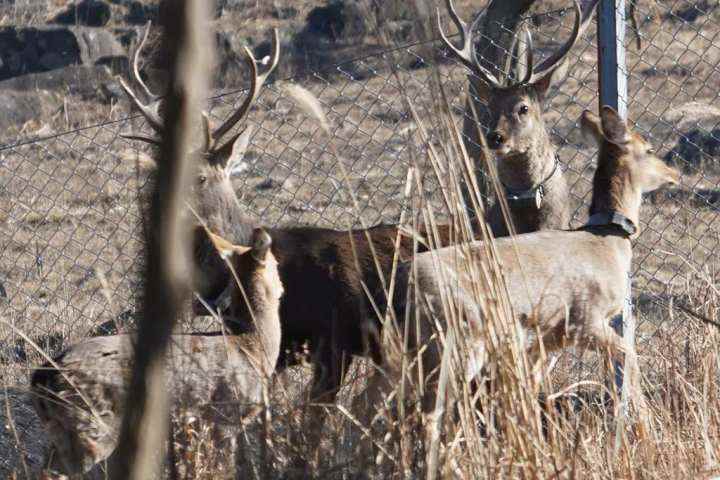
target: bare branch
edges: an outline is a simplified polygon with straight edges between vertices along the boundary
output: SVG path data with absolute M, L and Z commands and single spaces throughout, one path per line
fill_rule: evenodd
M 132 376 L 130 381 L 116 457 L 111 467 L 111 476 L 115 479 L 137 479 L 154 478 L 162 463 L 162 447 L 167 438 L 168 406 L 164 370 L 165 354 L 175 321 L 189 296 L 188 259 L 189 232 L 181 220 L 180 210 L 188 181 L 187 173 L 191 148 L 191 128 L 193 118 L 197 118 L 201 101 L 205 98 L 208 82 L 210 41 L 205 19 L 208 19 L 207 2 L 200 0 L 178 0 L 170 15 L 165 18 L 164 47 L 170 58 L 172 77 L 167 102 L 166 121 L 164 125 L 159 125 L 162 138 L 160 146 L 157 177 L 151 203 L 149 224 L 158 229 L 147 233 L 145 284 Z

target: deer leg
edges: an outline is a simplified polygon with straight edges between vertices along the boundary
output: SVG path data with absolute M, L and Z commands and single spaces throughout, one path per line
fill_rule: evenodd
M 650 422 L 649 411 L 641 387 L 641 377 L 637 355 L 635 348 L 609 326 L 608 320 L 599 316 L 592 324 L 583 331 L 579 343 L 593 348 L 601 352 L 608 351 L 614 360 L 622 361 L 624 356 L 624 368 L 627 373 L 628 383 L 626 387 L 629 393 L 629 397 L 637 410 L 640 419 L 641 435 L 650 431 Z

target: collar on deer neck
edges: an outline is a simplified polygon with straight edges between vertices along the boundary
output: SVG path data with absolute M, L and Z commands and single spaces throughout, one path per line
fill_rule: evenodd
M 506 199 L 509 204 L 518 205 L 529 205 L 539 209 L 542 204 L 545 194 L 545 186 L 550 179 L 556 174 L 559 164 L 559 158 L 556 153 L 553 169 L 547 177 L 535 186 L 525 190 L 514 190 L 502 184 L 505 190 Z
M 613 210 L 608 211 L 598 212 L 591 215 L 586 223 L 582 228 L 595 227 L 599 226 L 608 227 L 614 230 L 616 234 L 625 238 L 629 238 L 637 232 L 637 227 L 634 222 L 622 214 Z

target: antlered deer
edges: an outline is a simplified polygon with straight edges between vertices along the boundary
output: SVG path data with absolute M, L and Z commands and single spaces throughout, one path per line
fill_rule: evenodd
M 167 361 L 168 388 L 175 405 L 190 408 L 193 414 L 213 424 L 238 425 L 244 416 L 256 410 L 263 401 L 263 388 L 274 371 L 280 348 L 279 304 L 283 289 L 277 270 L 277 262 L 270 251 L 271 239 L 262 229 L 253 231 L 251 247 L 233 245 L 201 227 L 197 230 L 209 247 L 215 249 L 233 265 L 235 283 L 231 294 L 230 313 L 235 329 L 228 335 L 172 335 Z M 55 450 L 51 469 L 66 474 L 75 475 L 88 471 L 97 463 L 108 458 L 116 447 L 133 355 L 133 337 L 129 335 L 90 338 L 74 345 L 33 373 L 31 384 L 35 409 L 46 427 Z
M 267 230 L 273 238 L 273 252 L 278 260 L 280 276 L 287 290 L 281 303 L 281 321 L 283 325 L 282 348 L 279 365 L 283 367 L 295 361 L 295 355 L 283 355 L 294 350 L 300 345 L 307 344 L 316 364 L 311 395 L 313 399 L 332 401 L 353 355 L 368 354 L 379 361 L 379 347 L 367 333 L 379 325 L 377 314 L 366 293 L 365 287 L 375 303 L 381 307 L 385 304 L 384 287 L 389 280 L 399 228 L 393 225 L 381 225 L 366 230 L 343 231 L 309 227 L 273 228 Z M 244 121 L 264 82 L 278 62 L 279 48 L 275 32 L 270 66 L 259 76 L 257 63 L 249 50 L 245 51 L 252 74 L 250 93 L 241 108 L 218 129 L 211 133 L 209 123 L 205 121 L 204 154 L 200 156 L 191 204 L 210 228 L 237 244 L 247 244 L 249 234 L 258 223 L 245 216 L 233 191 L 230 179 L 232 164 L 241 159 L 249 140 L 247 127 L 240 136 L 233 137 L 220 148 L 214 147 L 221 135 L 229 131 L 235 123 Z M 195 262 L 201 272 L 195 284 L 197 294 L 213 303 L 219 298 L 231 279 L 227 269 L 214 252 L 203 247 L 201 242 L 195 246 Z M 126 87 L 127 93 L 154 129 L 161 130 L 156 108 L 142 103 L 130 88 Z M 413 239 L 401 235 L 399 258 L 411 258 L 413 251 Z M 452 243 L 452 231 L 448 225 L 439 228 L 443 246 Z M 134 136 L 138 140 L 154 143 L 154 138 Z M 136 54 L 136 64 L 141 45 Z
M 395 250 L 394 245 L 399 228 L 392 225 L 381 225 L 368 229 L 351 231 L 352 241 L 347 231 L 307 227 L 267 229 L 273 239 L 273 252 L 279 263 L 279 270 L 286 292 L 281 303 L 281 317 L 283 332 L 280 367 L 295 362 L 294 352 L 298 346 L 307 343 L 317 364 L 311 396 L 316 399 L 332 400 L 353 354 L 366 354 L 365 327 L 376 322 L 376 317 L 363 288 L 364 283 L 382 306 L 383 285 L 375 267 L 375 259 L 366 234 L 371 238 L 378 262 L 384 275 L 389 275 Z M 221 127 L 211 131 L 209 122 L 204 118 L 204 139 L 195 172 L 192 195 L 188 199 L 192 208 L 213 231 L 237 244 L 248 244 L 252 230 L 259 223 L 246 216 L 239 203 L 230 179 L 234 165 L 241 161 L 249 142 L 250 127 L 221 144 L 219 139 L 237 124 L 244 122 L 265 81 L 278 63 L 279 55 L 278 35 L 276 31 L 273 38 L 272 57 L 262 74 L 258 74 L 258 63 L 249 50 L 245 52 L 251 72 L 251 87 L 246 99 Z M 221 297 L 232 278 L 223 260 L 203 241 L 201 235 L 194 243 L 194 261 L 197 273 L 192 283 L 196 293 L 212 305 Z M 149 90 L 140 77 L 138 66 L 140 53 L 147 37 L 147 33 L 135 52 L 133 66 L 135 79 L 150 100 L 145 104 L 124 81 L 123 87 L 131 100 L 158 135 L 162 132 L 162 121 L 158 112 L 161 100 Z M 412 253 L 412 238 L 402 237 L 402 254 L 408 258 Z M 132 134 L 125 137 L 156 145 L 158 141 L 153 137 Z M 195 303 L 196 313 L 207 313 L 203 305 Z M 371 355 L 379 352 L 370 338 Z M 446 239 L 451 235 L 448 227 L 441 230 Z
M 546 97 L 550 88 L 565 79 L 567 73 L 568 55 L 587 26 L 597 0 L 590 1 L 583 13 L 577 0 L 573 1 L 575 19 L 571 36 L 561 48 L 536 67 L 533 62 L 533 48 L 529 30 L 525 30 L 526 39 L 524 64 L 525 76 L 511 81 L 510 76 L 503 81 L 482 65 L 476 56 L 473 33 L 484 16 L 480 15 L 469 25 L 460 19 L 451 0 L 446 0 L 446 7 L 460 34 L 462 48 L 456 47 L 443 31 L 438 10 L 438 23 L 441 36 L 450 53 L 473 73 L 469 77 L 471 97 L 478 112 L 481 103 L 488 109 L 487 143 L 493 154 L 499 180 L 503 186 L 511 217 L 517 233 L 525 233 L 543 230 L 568 228 L 570 217 L 568 188 L 544 119 Z M 497 200 L 486 216 L 496 237 L 508 236 L 508 228 Z M 471 137 L 478 132 L 466 132 Z M 472 126 L 479 130 L 479 125 Z M 479 165 L 480 159 L 474 161 Z
M 637 235 L 642 194 L 656 189 L 666 183 L 678 184 L 680 174 L 655 156 L 649 143 L 631 130 L 613 109 L 606 106 L 601 110 L 601 118 L 587 111 L 582 116 L 582 130 L 597 142 L 599 150 L 588 223 L 577 230 L 537 232 L 496 240 L 494 248 L 502 271 L 513 313 L 519 321 L 531 364 L 541 360 L 541 342 L 547 352 L 573 344 L 609 353 L 615 358 L 625 354 L 625 367 L 629 375 L 629 391 L 644 420 L 645 404 L 640 387 L 640 373 L 634 345 L 628 343 L 611 328 L 608 321 L 623 310 L 632 254 L 631 239 Z M 442 295 L 450 295 L 464 316 L 458 336 L 466 339 L 475 357 L 468 359 L 467 378 L 473 378 L 487 362 L 483 324 L 475 294 L 472 266 L 481 265 L 487 248 L 480 242 L 444 248 L 416 255 L 413 266 L 417 276 L 413 278 L 419 297 L 419 340 L 415 345 L 429 344 L 422 357 L 424 372 L 432 372 L 440 363 L 441 352 L 436 342 L 428 342 L 437 322 L 445 322 L 436 312 L 443 312 Z M 407 288 L 412 269 L 405 265 L 398 272 L 398 286 Z M 426 386 L 425 408 L 430 408 L 436 390 Z M 411 321 L 409 341 L 415 342 L 415 324 Z

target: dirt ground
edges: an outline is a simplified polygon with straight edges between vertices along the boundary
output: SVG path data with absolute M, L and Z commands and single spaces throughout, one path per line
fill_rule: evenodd
M 71 107 L 86 110 L 88 125 L 63 134 L 56 119 L 38 118 L 34 132 L 50 132 L 45 139 L 24 143 L 22 138 L 4 139 L 0 151 L 0 360 L 3 364 L 0 374 L 11 393 L 6 398 L 16 423 L 21 445 L 29 445 L 25 460 L 35 466 L 44 445 L 27 439 L 42 437 L 23 396 L 29 370 L 42 358 L 23 338 L 31 338 L 47 355 L 57 354 L 63 346 L 93 333 L 106 322 L 124 325 L 133 318 L 141 244 L 137 203 L 138 187 L 144 183 L 150 151 L 118 135 L 143 128 L 139 120 L 126 120 L 128 106 L 125 102 L 108 109 L 86 100 Z M 268 85 L 250 119 L 256 130 L 246 159 L 248 167 L 233 179 L 242 205 L 267 224 L 309 224 L 335 227 L 396 221 L 405 203 L 402 194 L 415 127 L 402 95 L 410 99 L 427 125 L 434 123 L 429 116 L 428 65 L 433 65 L 432 44 L 405 47 L 383 57 L 369 57 L 326 68 L 300 82 L 321 99 L 334 131 L 330 139 L 283 94 L 284 79 Z M 699 161 L 672 156 L 685 173 L 681 187 L 649 197 L 641 213 L 641 235 L 635 242 L 633 287 L 641 358 L 646 362 L 661 343 L 680 334 L 690 321 L 670 307 L 674 302 L 702 301 L 703 279 L 717 280 L 718 263 L 720 167 L 709 151 Z M 687 22 L 679 10 L 696 2 L 641 2 L 642 50 L 637 50 L 632 32 L 628 28 L 629 116 L 651 139 L 661 157 L 677 147 L 682 137 L 697 128 L 709 134 L 720 120 L 720 110 L 715 107 L 720 86 L 720 49 L 718 15 L 716 9 Z M 575 227 L 585 219 L 595 152 L 580 138 L 577 121 L 583 108 L 597 109 L 597 56 L 594 26 L 573 53 L 569 77 L 549 101 L 547 120 L 572 189 Z M 459 122 L 463 113 L 465 70 L 450 62 L 441 62 L 440 69 Z M 568 21 L 548 18 L 536 30 L 537 50 L 545 56 L 568 35 Z M 21 467 L 14 432 L 0 433 L 0 473 Z M 242 93 L 228 93 L 211 101 L 211 117 L 218 121 L 243 100 Z M 362 211 L 354 211 L 336 163 L 346 165 Z M 262 19 L 247 27 L 255 34 Z M 393 77 L 389 64 L 402 65 Z M 434 200 L 430 181 L 427 196 Z

